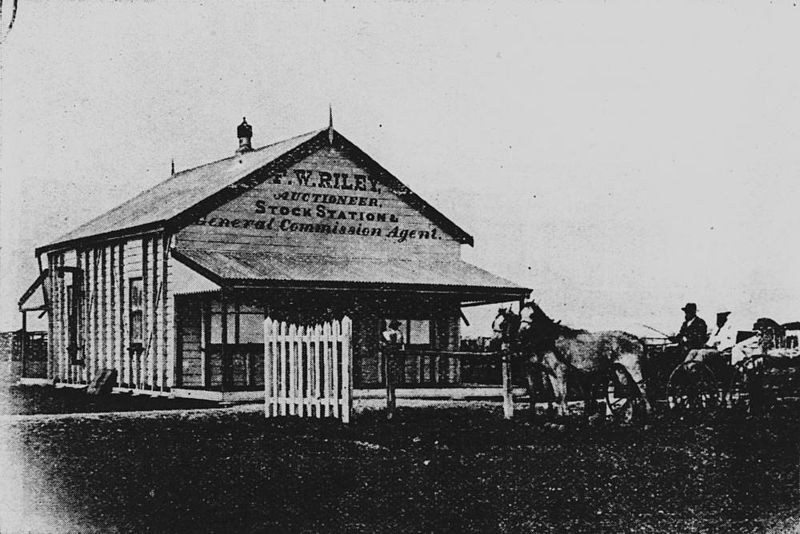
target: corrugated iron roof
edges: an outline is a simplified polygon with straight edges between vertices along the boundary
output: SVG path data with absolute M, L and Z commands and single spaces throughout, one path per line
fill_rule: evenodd
M 210 280 L 206 277 L 182 263 L 175 262 L 171 273 L 169 290 L 175 295 L 203 293 L 217 291 L 221 289 L 220 285 Z
M 231 185 L 312 138 L 324 130 L 316 130 L 248 152 L 180 172 L 107 212 L 53 241 L 48 246 L 97 235 L 169 220 L 210 196 Z
M 179 228 L 191 216 L 204 209 L 213 209 L 213 203 L 237 195 L 238 185 L 246 185 L 251 176 L 257 176 L 259 170 L 271 164 L 282 165 L 280 161 L 284 156 L 300 154 L 320 141 L 329 129 L 325 128 L 294 137 L 245 153 L 177 173 L 164 181 L 48 244 L 36 249 L 37 255 L 47 251 L 65 247 L 87 239 L 108 238 L 137 231 L 149 231 L 174 222 Z M 402 199 L 425 216 L 441 225 L 444 231 L 449 233 L 462 243 L 473 245 L 472 237 L 412 191 L 338 132 L 329 132 L 339 143 L 353 154 L 366 166 L 373 169 L 394 189 L 398 190 Z
M 525 295 L 529 290 L 459 259 L 443 260 L 420 259 L 336 257 L 328 256 L 269 254 L 246 251 L 233 251 L 182 249 L 173 251 L 175 258 L 222 285 L 270 285 L 276 283 L 288 286 L 297 281 L 301 285 L 363 285 L 446 286 L 456 288 L 466 287 Z

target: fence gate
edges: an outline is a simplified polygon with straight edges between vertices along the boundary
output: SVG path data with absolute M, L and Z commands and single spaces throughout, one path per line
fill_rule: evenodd
M 265 417 L 284 416 L 288 415 L 319 418 L 328 417 L 339 418 L 345 423 L 349 422 L 352 408 L 352 321 L 347 316 L 340 321 L 336 320 L 313 326 L 300 326 L 267 318 L 264 325 L 265 331 Z

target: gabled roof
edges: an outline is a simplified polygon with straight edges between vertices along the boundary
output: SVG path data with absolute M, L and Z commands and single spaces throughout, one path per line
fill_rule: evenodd
M 82 242 L 92 242 L 166 227 L 179 228 L 193 221 L 197 216 L 212 210 L 237 196 L 242 191 L 263 182 L 275 172 L 291 166 L 330 142 L 327 128 L 294 137 L 248 152 L 180 172 L 48 244 L 36 249 L 36 254 L 77 245 Z M 462 243 L 473 245 L 472 237 L 414 193 L 360 149 L 335 130 L 332 144 L 375 175 L 376 179 L 391 189 L 402 199 L 429 219 L 439 224 L 443 230 Z
M 78 240 L 107 234 L 127 229 L 136 229 L 164 223 L 212 195 L 215 194 L 312 138 L 321 131 L 318 130 L 269 145 L 247 153 L 239 154 L 211 163 L 179 172 L 109 211 L 89 221 L 38 250 L 37 252 L 55 248 Z

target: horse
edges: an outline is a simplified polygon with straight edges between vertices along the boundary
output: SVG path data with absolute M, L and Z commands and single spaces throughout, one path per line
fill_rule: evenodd
M 519 347 L 517 341 L 517 335 L 520 324 L 520 316 L 511 310 L 500 307 L 492 323 L 492 336 L 489 340 L 488 347 L 490 351 L 505 353 L 515 356 L 519 356 Z M 547 377 L 542 371 L 541 367 L 527 361 L 526 366 L 526 385 L 529 395 L 530 409 L 535 415 L 535 407 L 537 396 L 537 391 L 540 387 L 543 393 L 549 393 L 549 383 Z M 554 407 L 551 399 L 552 395 L 548 395 L 548 413 L 554 412 Z M 534 382 L 534 378 L 539 379 Z
M 522 303 L 516 337 L 517 350 L 526 359 L 527 381 L 532 405 L 537 383 L 536 372 L 543 372 L 549 380 L 555 400 L 557 413 L 561 417 L 567 414 L 566 400 L 567 396 L 568 377 L 583 384 L 585 400 L 585 409 L 587 416 L 593 410 L 599 389 L 608 385 L 610 379 L 622 386 L 629 387 L 631 392 L 644 408 L 646 415 L 652 412 L 642 371 L 644 356 L 644 346 L 638 338 L 626 332 L 616 331 L 591 332 L 573 329 L 554 321 L 533 301 Z

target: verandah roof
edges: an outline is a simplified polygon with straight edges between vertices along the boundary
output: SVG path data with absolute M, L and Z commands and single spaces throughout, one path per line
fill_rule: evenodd
M 531 291 L 462 260 L 408 259 L 393 259 L 318 256 L 310 255 L 290 255 L 245 251 L 181 249 L 173 251 L 174 258 L 221 285 L 229 287 L 293 287 L 343 289 L 400 289 L 429 290 L 474 296 L 480 294 L 492 299 L 514 299 L 523 298 Z

